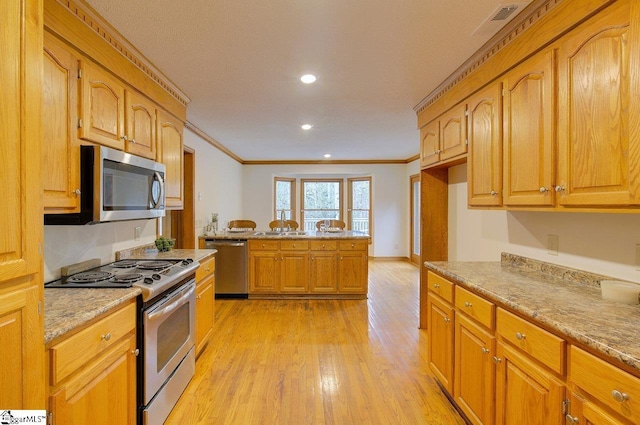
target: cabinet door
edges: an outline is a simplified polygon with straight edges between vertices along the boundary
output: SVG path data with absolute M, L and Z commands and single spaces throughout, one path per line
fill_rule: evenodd
M 495 403 L 493 398 L 495 391 L 495 364 L 491 357 L 495 355 L 495 338 L 465 316 L 457 313 L 455 327 L 455 369 L 454 399 L 457 404 L 473 424 L 494 424 Z
M 14 0 L 0 2 L 0 26 L 5 36 L 0 37 L 0 114 L 0 140 L 2 163 L 0 170 L 0 180 L 3 196 L 0 205 L 0 221 L 2 228 L 0 235 L 0 282 L 40 272 L 42 267 L 42 259 L 38 252 L 38 246 L 42 241 L 42 167 L 41 156 L 42 134 L 42 62 L 43 48 L 42 44 L 41 5 L 37 0 Z
M 257 293 L 274 293 L 278 291 L 278 283 L 280 279 L 280 269 L 279 252 L 268 252 L 251 252 L 249 256 L 249 269 L 248 273 L 249 285 L 249 291 Z
M 429 343 L 428 352 L 428 359 L 429 367 L 441 384 L 449 394 L 453 394 L 453 380 L 454 328 L 454 310 L 450 305 L 441 301 L 431 294 L 429 294 L 427 302 L 428 320 L 428 339 Z
M 440 127 L 440 122 L 436 120 L 420 128 L 421 146 L 421 167 L 425 167 L 437 163 L 440 159 L 439 153 Z
M 616 425 L 620 424 L 620 420 L 614 418 L 614 417 L 602 410 L 591 402 L 584 399 L 580 396 L 572 392 L 571 396 L 570 411 L 567 415 L 567 423 L 591 425 Z
M 166 203 L 168 209 L 183 209 L 183 123 L 165 111 L 157 110 L 157 127 L 158 161 L 166 165 L 165 181 Z
M 504 174 L 503 205 L 553 206 L 555 192 L 551 190 L 554 179 L 554 52 L 550 50 L 538 54 L 509 72 L 504 81 L 503 134 Z
M 520 424 L 559 425 L 564 424 L 564 417 L 562 405 L 566 389 L 563 383 L 541 367 L 535 364 L 524 355 L 503 343 L 497 343 L 496 400 L 496 424 Z
M 124 113 L 125 107 L 124 88 L 123 84 L 105 70 L 85 60 L 80 61 L 81 77 L 80 116 L 81 120 L 79 124 L 79 137 L 83 139 L 124 151 L 125 127 Z
M 630 97 L 634 92 L 631 88 L 631 55 L 640 56 L 631 39 L 636 36 L 630 26 L 629 2 L 618 2 L 609 9 L 604 17 L 597 17 L 579 27 L 562 40 L 559 50 L 559 104 L 566 105 L 559 110 L 559 146 L 558 175 L 559 204 L 568 206 L 591 205 L 640 205 L 640 170 L 637 165 L 640 160 L 640 139 L 630 136 L 630 130 L 637 131 L 637 125 L 631 129 Z M 640 84 L 634 80 L 637 90 Z
M 156 159 L 156 111 L 155 106 L 151 101 L 140 95 L 134 92 L 127 90 L 125 94 L 125 106 L 126 130 L 125 150 L 130 153 L 152 159 Z
M 341 293 L 363 294 L 367 292 L 367 282 L 368 272 L 367 255 L 361 252 L 340 252 L 338 264 L 338 291 Z
M 461 104 L 451 109 L 440 117 L 440 160 L 445 160 L 467 153 L 467 133 L 466 104 Z
M 198 355 L 205 346 L 212 332 L 214 319 L 214 281 L 215 277 L 212 275 L 198 284 L 197 283 L 196 304 L 196 351 Z
M 309 290 L 309 256 L 308 252 L 280 252 L 280 274 L 281 278 L 280 285 L 280 291 L 283 293 L 307 293 Z
M 41 297 L 41 290 L 36 284 L 30 287 L 11 291 L 0 292 L 0 341 L 2 341 L 2 349 L 0 353 L 0 376 L 3 380 L 0 389 L 0 405 L 20 409 L 41 409 L 45 400 L 44 354 L 42 339 L 44 332 L 42 317 L 38 313 L 38 304 Z
M 77 117 L 77 79 L 79 58 L 48 32 L 44 35 L 43 87 L 43 167 L 47 172 L 43 180 L 45 213 L 74 213 L 80 210 L 80 146 L 76 135 Z
M 502 202 L 502 106 L 502 85 L 498 83 L 490 86 L 468 99 L 468 109 L 469 113 L 468 122 L 469 155 L 467 160 L 468 174 L 468 205 L 473 206 L 500 206 Z
M 338 258 L 336 252 L 315 252 L 311 251 L 310 268 L 310 291 L 313 293 L 329 293 L 333 294 L 337 292 L 337 282 Z
M 97 360 L 89 364 L 64 385 L 61 389 L 51 395 L 50 400 L 50 406 L 53 417 L 53 424 L 64 425 L 82 425 L 89 424 L 100 425 L 123 424 L 134 425 L 136 421 L 136 375 L 135 336 L 131 336 L 120 342 Z

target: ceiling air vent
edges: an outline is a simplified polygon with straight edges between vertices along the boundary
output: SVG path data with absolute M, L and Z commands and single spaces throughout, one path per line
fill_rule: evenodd
M 480 35 L 485 36 L 491 36 L 498 32 L 501 28 L 518 14 L 531 0 L 527 1 L 524 1 L 499 5 L 476 29 L 472 34 L 472 36 Z

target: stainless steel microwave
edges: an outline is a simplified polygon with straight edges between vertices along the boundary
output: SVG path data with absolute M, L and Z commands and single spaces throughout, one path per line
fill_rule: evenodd
M 145 158 L 102 146 L 81 146 L 80 150 L 81 188 L 80 186 L 81 208 L 80 213 L 64 214 L 45 214 L 44 225 L 80 225 L 114 221 L 158 218 L 165 216 L 165 192 L 164 181 L 166 166 L 162 164 Z

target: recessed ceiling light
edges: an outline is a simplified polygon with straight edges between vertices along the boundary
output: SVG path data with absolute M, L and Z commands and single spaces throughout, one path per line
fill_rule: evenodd
M 331 156 L 331 154 L 327 154 L 329 153 L 325 154 L 324 153 L 324 158 L 330 158 Z
M 318 78 L 314 75 L 310 74 L 306 74 L 301 77 L 301 81 L 306 84 L 310 84 L 316 81 L 317 79 Z
M 313 126 L 314 125 L 308 124 L 304 124 L 300 127 L 304 130 L 310 130 Z

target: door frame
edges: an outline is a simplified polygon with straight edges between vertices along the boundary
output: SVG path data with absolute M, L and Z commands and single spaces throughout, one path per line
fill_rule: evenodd
M 184 145 L 183 151 L 184 161 L 184 182 L 183 180 L 184 190 L 183 209 L 171 211 L 171 236 L 176 239 L 176 248 L 187 249 L 196 249 L 195 226 L 195 199 L 194 195 L 195 183 L 195 150 Z
M 420 262 L 420 255 L 414 254 L 414 227 L 417 221 L 418 226 L 420 223 L 420 204 L 418 204 L 418 214 L 417 218 L 414 214 L 414 204 L 416 201 L 414 198 L 414 184 L 417 183 L 420 187 L 420 174 L 419 173 L 410 176 L 410 204 L 409 208 L 410 212 L 410 237 L 409 256 L 410 262 L 418 266 L 419 266 Z M 419 230 L 418 234 L 421 234 Z

